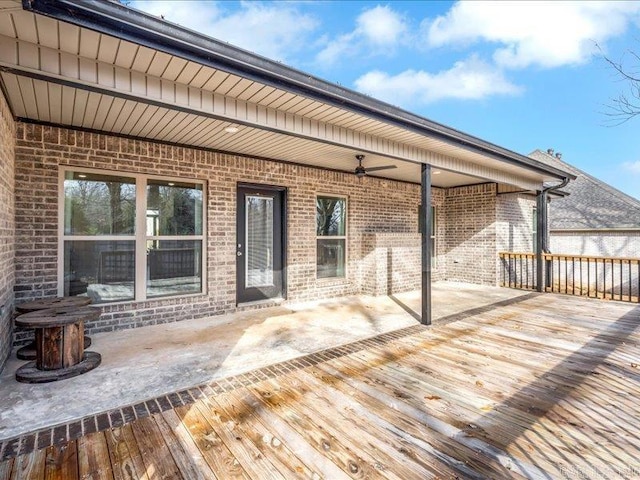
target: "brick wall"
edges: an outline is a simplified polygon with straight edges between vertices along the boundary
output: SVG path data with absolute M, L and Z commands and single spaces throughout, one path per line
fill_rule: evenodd
M 365 254 L 362 239 L 365 234 L 387 232 L 416 234 L 418 221 L 419 185 L 370 178 L 357 179 L 354 175 L 212 152 L 24 123 L 17 123 L 16 164 L 16 302 L 57 295 L 58 166 L 66 165 L 207 180 L 208 224 L 207 295 L 128 303 L 102 307 L 104 312 L 100 320 L 87 326 L 89 332 L 107 331 L 230 312 L 236 309 L 235 301 L 236 187 L 238 181 L 288 187 L 288 300 L 304 300 L 361 293 L 363 280 L 360 260 Z M 315 199 L 318 193 L 342 195 L 348 193 L 348 252 L 347 279 L 316 280 Z M 28 332 L 17 332 L 16 338 L 19 343 L 28 337 Z
M 525 252 L 533 252 L 534 244 L 533 239 L 534 231 L 533 227 L 534 217 L 534 210 L 536 206 L 536 196 L 519 194 L 502 194 L 497 196 L 496 201 L 496 238 L 498 251 Z
M 421 288 L 421 237 L 416 226 L 416 231 L 411 233 L 372 233 L 363 235 L 361 244 L 363 251 L 361 266 L 363 279 L 362 292 L 373 295 L 384 295 L 417 289 Z M 445 246 L 446 214 L 444 206 L 445 190 L 433 187 L 432 192 L 432 205 L 436 207 L 436 235 L 435 249 L 436 260 L 432 270 L 432 281 L 444 280 L 446 276 Z
M 515 252 L 534 253 L 534 209 L 536 205 L 536 197 L 532 195 L 527 195 L 515 193 L 499 194 L 496 199 L 496 239 L 498 252 L 504 251 Z M 522 264 L 501 260 L 496 256 L 496 265 L 498 278 L 510 278 L 513 282 L 516 278 L 529 279 L 533 285 L 536 274 L 536 265 L 533 261 Z
M 552 253 L 580 255 L 587 255 L 611 257 L 623 257 L 640 258 L 640 231 L 588 233 L 588 232 L 557 232 L 552 231 L 550 234 L 550 248 Z
M 363 280 L 362 293 L 374 295 L 386 295 L 406 291 L 415 290 L 421 288 L 421 235 L 417 233 L 398 234 L 390 233 L 384 233 L 378 234 L 372 233 L 363 235 L 363 247 L 367 253 L 363 259 Z
M 360 179 L 351 174 L 111 136 L 18 122 L 16 134 L 15 194 L 16 202 L 16 302 L 57 295 L 58 209 L 59 166 L 72 166 L 205 180 L 207 184 L 207 210 L 208 218 L 206 295 L 179 297 L 104 306 L 101 319 L 87 326 L 89 333 L 149 325 L 236 311 L 235 269 L 236 261 L 236 188 L 238 182 L 275 185 L 288 188 L 287 298 L 294 301 L 315 299 L 369 292 L 384 293 L 418 287 L 420 258 L 418 226 L 419 185 L 367 177 Z M 496 186 L 492 184 L 432 190 L 432 200 L 437 209 L 436 266 L 434 278 L 489 284 L 495 284 L 496 230 Z M 348 195 L 348 254 L 347 277 L 343 279 L 316 279 L 315 199 L 317 194 Z M 374 267 L 376 280 L 372 281 L 372 265 L 367 259 L 385 257 Z M 18 331 L 14 339 L 20 344 L 30 333 Z M 379 274 L 384 277 L 384 289 L 378 279 Z
M 497 256 L 496 241 L 496 184 L 480 184 L 446 189 L 444 201 L 445 225 L 445 234 L 444 238 L 445 248 L 445 275 L 448 280 L 468 282 L 489 285 L 496 285 L 496 260 Z
M 11 348 L 14 276 L 14 159 L 15 135 L 15 124 L 4 97 L 0 89 L 0 372 L 8 356 Z

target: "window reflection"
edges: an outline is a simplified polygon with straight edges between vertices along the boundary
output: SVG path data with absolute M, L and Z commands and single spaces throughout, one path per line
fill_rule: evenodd
M 345 277 L 346 259 L 346 199 L 338 197 L 318 196 L 316 202 L 316 223 L 317 245 L 317 278 Z
M 135 179 L 98 174 L 75 172 L 66 172 L 64 186 L 65 200 L 64 230 L 66 235 L 130 235 L 134 233 L 135 227 Z
M 202 290 L 202 274 L 201 269 L 202 263 L 201 240 L 157 240 L 159 241 L 147 241 L 147 297 L 153 297 L 197 293 Z
M 64 296 L 71 296 L 79 295 L 90 297 L 94 303 L 106 303 L 133 299 L 135 295 L 135 241 L 81 241 L 64 241 Z
M 176 235 L 202 235 L 202 185 L 154 180 L 149 179 L 147 186 L 147 236 Z

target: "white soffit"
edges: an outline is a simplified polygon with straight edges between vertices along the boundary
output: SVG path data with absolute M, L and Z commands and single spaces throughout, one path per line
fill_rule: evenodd
M 158 141 L 195 146 L 248 156 L 274 159 L 341 171 L 352 172 L 357 164 L 352 149 L 319 142 L 250 127 L 241 126 L 236 133 L 227 133 L 224 128 L 236 125 L 228 122 L 118 98 L 5 73 L 0 74 L 11 98 L 20 98 L 13 106 L 18 116 L 26 118 L 38 116 L 47 122 L 81 128 L 146 138 Z M 396 160 L 377 155 L 366 155 L 364 163 L 367 167 L 395 165 L 395 169 L 386 170 L 372 175 L 401 181 L 420 182 L 420 164 Z M 433 186 L 444 187 L 481 183 L 482 179 L 447 171 L 435 170 L 442 172 L 433 176 Z
M 19 75 L 3 72 L 2 79 L 15 115 L 30 119 L 139 136 L 161 135 L 157 139 L 202 146 L 203 128 L 214 128 L 212 120 L 241 124 L 246 126 L 294 136 L 306 141 L 296 142 L 317 153 L 322 147 L 311 148 L 309 144 L 319 142 L 347 149 L 351 155 L 360 152 L 388 158 L 385 165 L 394 159 L 431 164 L 437 168 L 459 172 L 466 176 L 517 185 L 522 188 L 537 189 L 543 181 L 553 178 L 423 135 L 358 114 L 125 41 L 19 9 L 20 3 L 5 0 L 0 3 L 0 67 Z M 243 136 L 250 145 L 243 147 L 240 141 L 228 142 L 229 149 L 242 153 L 288 160 L 288 151 L 279 151 L 271 144 Z M 160 114 L 169 126 L 175 117 L 182 118 L 181 127 L 147 131 L 142 126 L 145 119 L 157 121 Z M 416 169 L 400 167 L 401 162 L 395 162 L 399 169 L 385 171 L 386 178 Z M 71 92 L 65 85 L 74 86 L 74 103 L 66 101 Z M 85 100 L 89 102 L 81 120 L 78 111 Z M 181 114 L 164 112 L 165 108 L 183 109 Z M 404 179 L 419 182 L 419 173 Z M 93 93 L 81 92 L 82 88 L 97 89 Z M 195 132 L 185 135 L 185 125 Z M 324 161 L 316 157 L 316 165 L 323 166 Z

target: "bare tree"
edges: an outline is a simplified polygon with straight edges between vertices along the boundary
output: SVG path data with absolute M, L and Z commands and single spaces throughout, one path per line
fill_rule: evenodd
M 608 123 L 612 125 L 619 125 L 628 121 L 640 115 L 640 55 L 633 50 L 629 50 L 618 62 L 603 54 L 603 58 L 613 70 L 621 82 L 625 84 L 624 91 L 617 96 L 611 99 L 605 114 L 609 119 Z
M 317 234 L 325 236 L 336 235 L 341 235 L 340 229 L 344 226 L 343 215 L 343 205 L 342 200 L 335 198 L 337 199 L 329 199 L 317 200 Z

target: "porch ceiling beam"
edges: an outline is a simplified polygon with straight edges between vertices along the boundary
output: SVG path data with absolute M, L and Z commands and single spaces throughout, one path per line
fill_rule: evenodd
M 120 67 L 112 64 L 67 53 L 0 35 L 0 69 L 13 74 L 151 105 L 162 107 L 274 132 L 352 149 L 356 152 L 370 153 L 420 164 L 427 163 L 435 167 L 497 182 L 515 185 L 521 188 L 536 190 L 541 187 L 538 181 L 485 166 L 361 132 L 270 108 Z

